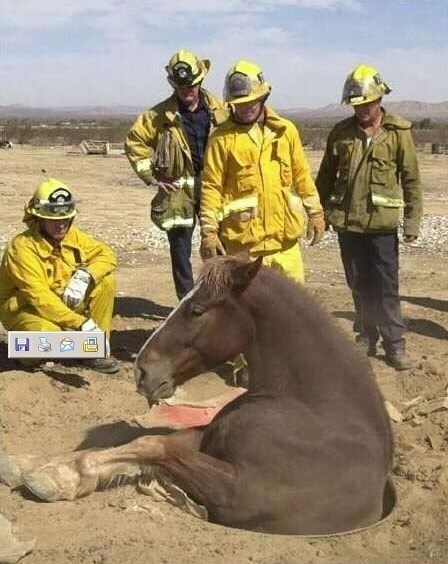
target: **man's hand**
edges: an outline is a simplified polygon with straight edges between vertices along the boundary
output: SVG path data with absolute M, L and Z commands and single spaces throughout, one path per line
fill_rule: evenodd
M 411 243 L 417 240 L 418 237 L 414 235 L 404 235 L 403 239 L 405 243 Z
M 66 287 L 62 296 L 62 299 L 67 306 L 72 309 L 76 308 L 84 300 L 92 278 L 89 272 L 79 267 L 74 273 Z
M 226 255 L 225 249 L 216 232 L 211 232 L 203 234 L 201 237 L 200 254 L 201 257 L 204 261 L 217 255 Z
M 173 192 L 176 192 L 179 188 L 179 182 L 173 179 L 164 179 L 162 180 L 154 180 L 156 181 L 152 183 L 159 191 L 159 192 L 163 193 L 167 195 Z
M 312 214 L 309 216 L 308 221 L 307 232 L 307 236 L 306 234 L 308 240 L 312 239 L 310 245 L 312 246 L 318 243 L 322 239 L 326 226 L 324 215 L 323 211 Z

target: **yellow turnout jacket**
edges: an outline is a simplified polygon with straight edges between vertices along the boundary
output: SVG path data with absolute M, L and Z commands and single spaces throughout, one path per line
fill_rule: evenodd
M 73 225 L 61 243 L 60 249 L 54 248 L 40 233 L 35 223 L 29 229 L 15 237 L 6 250 L 0 268 L 0 321 L 10 317 L 14 313 L 26 308 L 37 315 L 65 328 L 78 330 L 87 318 L 66 306 L 61 297 L 72 275 L 77 268 L 81 267 L 89 272 L 95 285 L 115 269 L 117 262 L 115 253 L 110 247 L 87 234 Z
M 202 233 L 217 231 L 228 252 L 232 253 L 246 249 L 253 252 L 281 250 L 296 242 L 304 230 L 304 208 L 309 215 L 322 211 L 317 191 L 311 175 L 310 167 L 297 130 L 293 123 L 281 117 L 270 108 L 265 106 L 265 123 L 263 131 L 258 124 L 249 125 L 239 124 L 230 119 L 216 130 L 209 140 L 204 163 L 200 218 Z

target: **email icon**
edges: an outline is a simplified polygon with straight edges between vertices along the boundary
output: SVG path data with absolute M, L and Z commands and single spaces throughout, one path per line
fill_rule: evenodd
M 60 352 L 69 352 L 74 350 L 74 341 L 68 337 L 66 337 L 60 341 Z

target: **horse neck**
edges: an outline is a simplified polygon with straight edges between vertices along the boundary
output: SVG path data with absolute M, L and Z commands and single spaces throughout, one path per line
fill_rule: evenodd
M 244 302 L 253 318 L 256 327 L 254 339 L 245 354 L 247 359 L 250 376 L 249 392 L 256 394 L 290 394 L 294 390 L 313 401 L 327 393 L 328 388 L 334 388 L 335 382 L 331 382 L 328 359 L 325 363 L 326 346 L 330 346 L 331 337 L 326 316 L 307 295 L 292 283 L 264 270 L 256 278 L 244 294 Z

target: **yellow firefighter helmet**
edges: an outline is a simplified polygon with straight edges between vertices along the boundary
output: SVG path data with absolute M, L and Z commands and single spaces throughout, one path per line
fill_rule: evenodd
M 383 79 L 377 69 L 371 66 L 362 64 L 356 67 L 347 77 L 343 88 L 342 103 L 354 106 L 374 101 L 386 94 L 390 93 L 391 89 Z
M 230 68 L 225 79 L 224 100 L 232 104 L 240 104 L 256 100 L 260 98 L 266 98 L 270 95 L 271 88 L 270 84 L 265 81 L 262 69 L 257 65 L 251 62 L 245 60 L 241 60 Z
M 191 86 L 201 82 L 210 69 L 211 63 L 209 59 L 198 59 L 194 53 L 186 50 L 180 50 L 171 57 L 168 64 L 165 68 L 168 75 L 168 81 L 173 88 L 185 86 Z
M 44 219 L 64 219 L 73 218 L 77 213 L 73 196 L 71 190 L 62 182 L 53 178 L 47 178 L 39 185 L 30 201 L 25 208 L 25 216 L 33 216 Z

